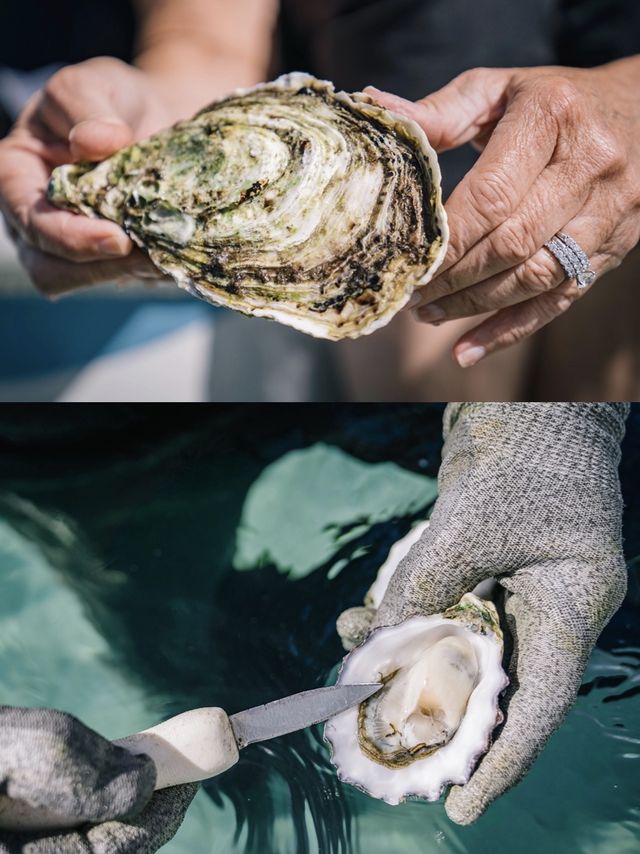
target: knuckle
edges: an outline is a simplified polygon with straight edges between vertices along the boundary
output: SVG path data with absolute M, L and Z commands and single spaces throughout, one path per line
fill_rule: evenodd
M 482 313 L 487 310 L 485 305 L 482 300 L 481 296 L 474 287 L 470 287 L 456 294 L 455 298 L 457 305 L 457 313 L 461 316 L 468 316 Z
M 539 78 L 536 84 L 539 92 L 546 104 L 548 110 L 556 117 L 562 117 L 574 114 L 582 99 L 582 94 L 577 86 L 564 75 L 550 75 Z
M 122 65 L 122 61 L 109 57 L 95 57 L 85 61 L 63 67 L 50 77 L 44 85 L 43 90 L 44 96 L 57 105 L 62 105 L 80 90 L 97 90 L 104 87 L 105 76 L 108 76 L 113 69 Z
M 504 221 L 512 211 L 514 203 L 514 190 L 511 182 L 497 171 L 492 173 L 476 176 L 470 180 L 468 191 L 471 204 L 476 212 L 490 221 Z
M 75 223 L 72 219 L 65 217 L 62 221 L 58 236 L 58 241 L 61 254 L 68 257 L 72 260 L 82 255 L 86 250 L 83 237 L 75 227 Z
M 507 220 L 496 232 L 490 246 L 497 256 L 514 265 L 526 262 L 536 251 L 539 247 L 535 244 L 535 240 L 528 226 L 522 222 Z
M 537 312 L 541 322 L 540 325 L 544 325 L 565 312 L 570 308 L 574 301 L 574 297 L 569 295 L 568 291 L 556 291 L 542 294 L 537 301 Z
M 563 313 L 575 302 L 585 294 L 586 289 L 580 289 L 576 287 L 575 282 L 572 280 L 565 282 L 557 288 L 549 295 L 553 297 L 554 303 L 559 312 Z
M 464 71 L 455 77 L 453 81 L 460 90 L 464 91 L 469 88 L 475 88 L 476 84 L 484 79 L 488 73 L 488 69 L 484 67 L 474 67 Z
M 515 325 L 509 325 L 511 326 L 506 326 L 498 333 L 498 346 L 501 348 L 507 348 L 519 343 L 522 339 L 526 337 L 528 333 L 525 328 Z
M 554 296 L 553 300 L 549 302 L 548 313 L 550 316 L 554 316 L 559 313 L 561 314 L 567 311 L 578 297 L 577 295 L 571 295 L 568 293 L 561 293 Z
M 596 168 L 597 172 L 603 177 L 608 177 L 624 170 L 628 162 L 628 152 L 615 133 L 603 126 L 594 126 L 588 132 L 587 143 L 589 147 L 589 155 Z
M 545 253 L 540 252 L 528 259 L 519 269 L 516 274 L 519 284 L 524 291 L 533 295 L 550 290 L 558 286 L 562 280 L 564 273 L 559 270 L 559 263 Z
M 78 77 L 78 67 L 74 65 L 70 65 L 61 69 L 51 76 L 45 84 L 43 88 L 44 95 L 48 98 L 57 103 L 64 97 L 69 90 L 73 88 L 77 81 Z
M 83 67 L 99 73 L 121 68 L 127 65 L 115 57 L 105 56 L 97 56 L 89 59 L 82 63 Z

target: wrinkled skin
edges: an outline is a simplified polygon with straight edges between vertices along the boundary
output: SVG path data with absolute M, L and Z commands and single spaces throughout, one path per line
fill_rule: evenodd
M 438 276 L 415 296 L 411 305 L 420 321 L 435 323 L 497 311 L 458 340 L 453 355 L 464 368 L 472 365 L 488 354 L 516 343 L 564 312 L 590 289 L 578 290 L 543 244 L 562 229 L 581 244 L 597 277 L 616 267 L 640 240 L 640 97 L 640 59 L 632 58 L 594 69 L 547 67 L 527 69 L 474 69 L 460 75 L 445 87 L 415 104 L 376 90 L 368 90 L 383 105 L 414 118 L 427 133 L 436 150 L 443 151 L 470 142 L 483 152 L 475 165 L 455 189 L 446 205 L 451 233 L 448 254 Z

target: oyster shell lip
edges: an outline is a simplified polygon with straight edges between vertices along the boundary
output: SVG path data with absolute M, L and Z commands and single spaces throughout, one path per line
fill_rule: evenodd
M 331 763 L 336 767 L 339 779 L 391 805 L 398 805 L 409 799 L 437 801 L 448 785 L 466 783 L 480 758 L 490 745 L 493 730 L 502 719 L 498 697 L 510 682 L 502 667 L 502 633 L 491 626 L 473 628 L 460 621 L 460 609 L 470 608 L 494 606 L 466 593 L 461 602 L 441 614 L 411 617 L 397 625 L 377 628 L 357 647 L 344 657 L 336 683 L 351 683 L 366 680 L 381 680 L 385 666 L 384 655 L 376 651 L 392 640 L 395 647 L 411 639 L 411 635 L 428 631 L 436 632 L 445 625 L 448 632 L 463 636 L 472 642 L 483 675 L 469 697 L 465 715 L 457 731 L 447 744 L 430 754 L 400 769 L 390 768 L 375 762 L 362 753 L 357 735 L 359 707 L 350 709 L 331 719 L 325 724 L 324 737 L 329 746 Z M 446 614 L 459 608 L 459 613 Z M 351 731 L 352 739 L 345 737 Z

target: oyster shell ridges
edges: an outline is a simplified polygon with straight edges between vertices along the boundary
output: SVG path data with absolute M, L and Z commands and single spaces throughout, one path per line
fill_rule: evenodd
M 367 95 L 336 92 L 331 83 L 297 72 L 251 89 L 240 90 L 200 112 L 193 118 L 119 152 L 101 164 L 74 164 L 54 169 L 49 194 L 53 203 L 92 216 L 101 216 L 119 223 L 159 268 L 194 296 L 256 316 L 268 317 L 315 336 L 335 340 L 367 334 L 386 324 L 407 302 L 414 288 L 430 280 L 445 255 L 448 235 L 437 157 L 417 123 L 375 105 Z

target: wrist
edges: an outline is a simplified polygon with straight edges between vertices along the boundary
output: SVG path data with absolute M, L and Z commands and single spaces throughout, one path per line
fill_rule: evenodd
M 585 71 L 592 79 L 604 89 L 605 97 L 614 104 L 628 102 L 630 111 L 635 113 L 639 99 L 638 94 L 640 90 L 640 54 L 611 62 Z
M 212 54 L 184 39 L 175 38 L 142 51 L 135 59 L 134 65 L 145 73 L 151 87 L 166 106 L 172 122 L 189 118 L 200 109 L 237 88 L 255 85 L 261 80 L 261 72 L 241 56 Z
M 573 480 L 588 473 L 608 471 L 616 480 L 622 440 L 629 408 L 628 404 L 608 403 L 470 403 L 450 404 L 445 412 L 443 462 L 463 451 L 464 459 L 471 451 L 476 467 L 486 463 L 495 475 L 494 467 L 500 465 L 512 471 L 553 470 L 556 477 L 563 473 Z

